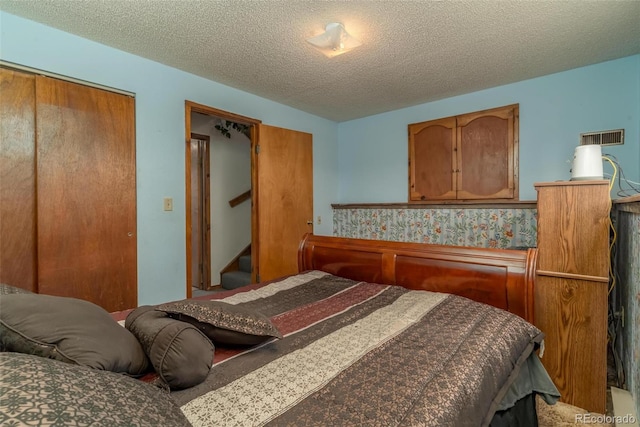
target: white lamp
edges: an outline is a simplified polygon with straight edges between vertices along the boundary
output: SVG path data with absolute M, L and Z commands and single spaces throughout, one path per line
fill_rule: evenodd
M 349 35 L 341 23 L 328 23 L 325 29 L 325 32 L 317 36 L 307 39 L 307 41 L 328 57 L 333 57 L 346 52 L 361 45 L 361 42 Z

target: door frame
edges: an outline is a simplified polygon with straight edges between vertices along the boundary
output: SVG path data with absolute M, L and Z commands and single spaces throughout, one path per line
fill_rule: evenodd
M 191 114 L 195 112 L 227 120 L 250 125 L 251 127 L 251 177 L 252 187 L 256 186 L 256 170 L 257 166 L 255 156 L 258 135 L 255 129 L 262 121 L 211 107 L 186 100 L 185 103 L 185 136 L 184 145 L 189 146 L 191 139 Z M 190 159 L 185 150 L 185 199 L 186 231 L 186 297 L 191 298 L 192 294 L 191 284 L 193 273 L 191 265 L 193 256 L 191 248 L 192 227 L 191 214 L 191 196 L 190 171 L 188 163 Z M 253 256 L 256 254 L 253 242 L 255 234 L 258 207 L 254 197 L 254 191 L 252 191 L 251 201 L 252 205 L 251 215 L 252 231 L 252 271 L 257 270 L 253 267 L 258 264 L 259 260 Z M 252 280 L 255 281 L 255 272 L 252 272 Z
M 210 203 L 210 136 L 192 133 L 190 143 L 187 147 L 186 160 L 186 167 L 191 173 L 187 185 L 191 186 L 191 193 L 193 193 L 193 175 L 194 171 L 193 156 L 193 140 L 198 141 L 198 156 L 197 174 L 200 179 L 198 191 L 203 193 L 202 195 L 198 194 L 198 206 L 200 210 L 199 244 L 200 248 L 199 259 L 198 284 L 198 288 L 202 290 L 210 290 L 211 286 L 211 251 L 210 222 L 211 218 Z M 193 208 L 194 202 L 192 198 L 190 205 Z M 192 280 L 194 273 L 192 264 Z M 193 240 L 190 247 L 193 249 Z

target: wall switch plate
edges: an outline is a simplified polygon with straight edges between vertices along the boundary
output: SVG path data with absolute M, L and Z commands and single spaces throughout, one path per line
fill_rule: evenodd
M 172 211 L 173 209 L 173 199 L 169 197 L 165 197 L 163 201 L 164 209 L 164 211 Z
M 322 221 L 321 216 L 317 216 L 317 225 L 320 225 Z

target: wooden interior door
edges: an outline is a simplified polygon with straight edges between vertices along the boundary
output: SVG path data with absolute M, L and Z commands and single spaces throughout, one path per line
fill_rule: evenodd
M 0 282 L 32 291 L 37 293 L 36 254 L 36 202 L 35 159 L 35 77 L 31 74 L 0 68 L 0 255 Z
M 254 281 L 265 281 L 297 272 L 297 252 L 299 244 L 304 234 L 313 231 L 313 185 L 312 134 L 278 128 L 260 124 L 254 126 L 254 136 L 251 141 L 254 146 L 252 151 L 253 161 L 252 183 L 254 194 L 252 220 L 252 256 L 254 260 Z
M 39 292 L 47 294 L 76 297 L 99 304 L 109 312 L 136 307 L 137 299 L 135 152 L 135 120 L 134 99 L 128 96 L 42 76 L 36 76 L 37 155 L 37 231 Z

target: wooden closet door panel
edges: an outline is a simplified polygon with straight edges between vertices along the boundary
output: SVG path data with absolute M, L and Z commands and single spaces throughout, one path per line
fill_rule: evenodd
M 76 297 L 94 302 L 110 312 L 137 306 L 136 232 L 134 99 L 130 97 L 81 85 L 38 76 L 36 82 L 38 221 L 38 264 L 40 293 Z
M 37 292 L 36 256 L 35 147 L 35 79 L 33 75 L 6 69 L 0 67 L 0 255 L 0 282 Z
M 505 198 L 512 198 L 514 194 L 514 162 L 513 151 L 514 129 L 514 119 L 513 108 L 478 115 L 468 115 L 458 122 L 458 150 L 457 154 L 458 162 L 458 199 Z
M 409 125 L 409 181 L 410 185 L 409 192 L 409 201 L 434 200 L 451 200 L 456 199 L 456 160 L 455 156 L 456 144 L 456 121 L 454 116 L 449 118 L 414 124 Z

